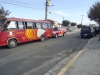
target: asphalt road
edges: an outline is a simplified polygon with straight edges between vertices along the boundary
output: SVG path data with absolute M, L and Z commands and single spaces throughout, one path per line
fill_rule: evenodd
M 89 40 L 88 38 L 84 39 L 81 39 L 79 33 L 72 33 L 74 34 L 69 34 L 64 37 L 60 37 L 56 39 L 57 38 L 50 38 L 45 40 L 44 42 L 36 41 L 31 42 L 18 45 L 17 47 L 12 49 L 8 49 L 7 47 L 0 47 L 0 75 L 42 75 L 50 69 L 58 62 L 62 60 L 63 58 L 67 57 L 72 53 L 77 50 L 81 50 L 88 41 Z

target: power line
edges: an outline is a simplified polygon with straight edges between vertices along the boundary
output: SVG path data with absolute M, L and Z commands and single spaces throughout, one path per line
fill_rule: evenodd
M 62 1 L 63 2 L 65 0 L 61 0 L 61 1 L 54 5 L 58 5 L 60 2 L 60 5 Z
M 41 9 L 30 7 L 26 6 L 13 3 L 11 3 L 7 2 L 1 1 L 0 2 L 13 5 L 19 6 L 27 8 L 34 9 L 41 10 Z M 42 11 L 44 11 L 43 9 Z
M 68 9 L 79 8 L 86 7 L 90 5 L 85 6 L 87 5 L 84 6 L 78 6 L 74 7 L 76 6 L 72 7 L 57 7 L 59 6 L 55 7 L 56 6 L 52 7 L 57 9 L 58 8 L 64 9 Z
M 10 2 L 13 2 L 22 4 L 33 5 L 40 5 L 40 3 L 44 3 L 45 2 L 36 3 L 38 4 L 34 3 L 35 4 L 31 3 L 27 3 L 14 0 L 10 0 Z
M 67 18 L 62 15 L 62 16 L 58 14 L 51 12 L 48 13 L 58 16 L 62 18 L 67 19 Z
M 86 9 L 82 10 L 84 9 L 65 9 L 68 11 L 76 11 L 74 10 L 79 11 L 84 11 Z M 54 9 L 53 10 L 54 12 Z

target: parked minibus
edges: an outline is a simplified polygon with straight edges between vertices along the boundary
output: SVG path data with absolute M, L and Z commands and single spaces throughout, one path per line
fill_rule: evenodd
M 9 48 L 13 48 L 16 47 L 18 43 L 21 43 L 35 40 L 39 40 L 44 41 L 46 37 L 47 38 L 52 37 L 52 27 L 50 23 L 51 22 L 46 21 L 36 20 L 25 19 L 19 18 L 8 18 L 0 20 L 0 46 L 6 46 L 6 44 Z

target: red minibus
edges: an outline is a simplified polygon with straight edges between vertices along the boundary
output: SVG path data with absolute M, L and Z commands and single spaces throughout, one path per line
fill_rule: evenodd
M 50 23 L 51 22 L 38 20 L 33 20 L 18 18 L 7 18 L 5 19 L 0 20 L 0 46 L 6 46 L 6 45 L 10 48 L 12 48 L 16 46 L 17 46 L 18 43 L 28 42 L 29 41 L 37 40 L 41 39 L 39 40 L 44 41 L 46 37 L 47 38 L 52 37 L 52 27 Z

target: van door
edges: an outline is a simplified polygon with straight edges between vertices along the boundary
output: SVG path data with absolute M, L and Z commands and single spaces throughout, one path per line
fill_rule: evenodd
M 47 23 L 42 23 L 42 29 L 46 30 L 45 31 L 45 33 L 44 33 L 46 38 L 50 37 L 49 36 L 49 32 L 48 28 Z
M 17 28 L 16 21 L 7 21 L 3 27 L 2 31 L 2 35 L 1 33 L 2 37 L 1 39 L 3 43 L 7 45 L 7 41 L 11 38 L 17 37 L 15 35 L 15 31 Z
M 53 30 L 51 25 L 52 24 L 48 23 L 48 29 L 49 33 L 48 31 L 49 37 L 50 37 L 54 36 L 52 34 Z

